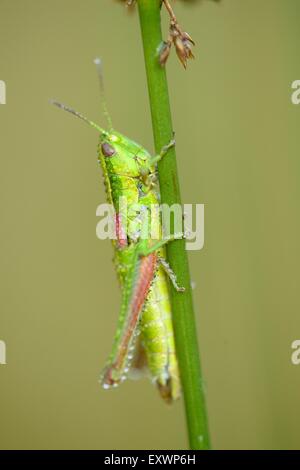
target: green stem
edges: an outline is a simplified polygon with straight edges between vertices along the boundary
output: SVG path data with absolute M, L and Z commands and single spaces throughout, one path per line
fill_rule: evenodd
M 184 240 L 177 240 L 167 245 L 167 254 L 170 264 L 177 275 L 179 284 L 185 286 L 187 292 L 179 293 L 171 288 L 171 298 L 176 345 L 185 404 L 187 423 L 191 449 L 209 449 L 210 445 L 205 402 L 198 349 L 196 328 L 193 307 L 190 277 L 186 250 Z M 165 69 L 159 65 L 158 56 L 158 48 L 162 41 L 160 14 L 161 0 L 138 0 L 138 4 L 147 76 L 154 137 L 156 152 L 159 153 L 162 147 L 168 143 L 172 137 L 173 131 L 166 74 Z M 160 186 L 162 203 L 170 205 L 177 203 L 181 204 L 175 149 L 171 149 L 168 153 L 158 164 Z

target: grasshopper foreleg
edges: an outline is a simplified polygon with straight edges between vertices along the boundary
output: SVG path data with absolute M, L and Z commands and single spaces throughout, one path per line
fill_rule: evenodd
M 168 144 L 163 146 L 159 154 L 151 158 L 150 163 L 149 161 L 150 165 L 154 165 L 158 163 L 168 152 L 169 150 L 175 146 L 175 140 L 173 137 Z

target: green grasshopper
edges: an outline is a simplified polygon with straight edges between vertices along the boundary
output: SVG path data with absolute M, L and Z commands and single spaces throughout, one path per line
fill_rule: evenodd
M 175 347 L 167 276 L 169 277 L 175 289 L 182 292 L 184 288 L 177 285 L 176 276 L 165 259 L 165 244 L 183 234 L 162 238 L 162 228 L 160 212 L 154 216 L 150 209 L 152 205 L 158 206 L 160 202 L 160 195 L 156 167 L 157 163 L 175 143 L 173 139 L 161 150 L 160 154 L 153 157 L 140 145 L 120 133 L 113 130 L 103 99 L 104 113 L 107 115 L 110 129 L 105 130 L 76 111 L 56 101 L 51 102 L 57 106 L 73 114 L 83 120 L 98 131 L 100 136 L 98 151 L 98 159 L 102 168 L 108 203 L 113 204 L 115 212 L 115 221 L 116 239 L 112 240 L 114 249 L 114 260 L 122 291 L 122 300 L 118 324 L 111 353 L 101 377 L 101 382 L 104 388 L 116 387 L 135 371 L 143 369 L 147 366 L 153 381 L 157 384 L 161 395 L 168 403 L 180 397 L 180 382 Z M 96 60 L 101 87 L 103 93 L 100 59 Z M 128 209 L 124 215 L 120 201 L 126 197 Z M 154 240 L 150 238 L 150 227 L 159 236 Z

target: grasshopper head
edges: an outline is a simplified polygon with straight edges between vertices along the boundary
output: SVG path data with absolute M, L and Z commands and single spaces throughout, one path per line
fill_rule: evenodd
M 139 177 L 146 172 L 149 173 L 147 162 L 151 158 L 147 151 L 140 145 L 121 134 L 116 132 L 113 132 L 105 136 L 103 134 L 100 138 L 99 155 L 101 162 L 105 167 L 108 173 L 122 176 L 133 177 Z

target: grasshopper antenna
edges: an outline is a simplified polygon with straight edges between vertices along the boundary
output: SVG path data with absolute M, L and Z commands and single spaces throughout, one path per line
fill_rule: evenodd
M 110 133 L 111 132 L 113 128 L 111 118 L 107 108 L 107 106 L 105 98 L 105 90 L 104 86 L 103 69 L 102 60 L 99 58 L 95 58 L 94 61 L 95 66 L 96 64 L 96 68 L 99 80 L 101 101 L 103 113 L 106 119 L 108 125 L 108 129 Z
M 72 114 L 79 118 L 88 124 L 92 127 L 96 129 L 99 133 L 103 134 L 107 134 L 107 132 L 92 121 L 87 118 L 79 112 L 71 108 L 66 105 L 55 100 L 50 100 L 50 103 L 58 107 L 59 108 Z

